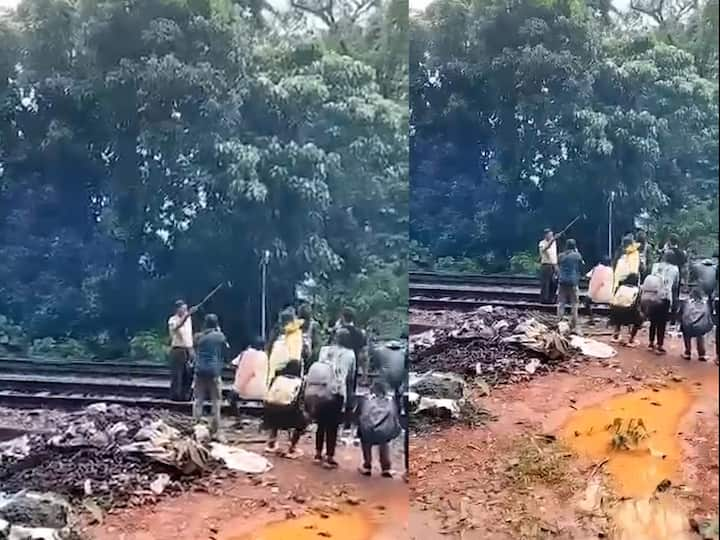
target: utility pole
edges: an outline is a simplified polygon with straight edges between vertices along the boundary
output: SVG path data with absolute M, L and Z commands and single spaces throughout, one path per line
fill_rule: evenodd
M 261 334 L 263 339 L 267 339 L 267 273 L 270 257 L 270 251 L 265 249 L 261 261 Z
M 610 194 L 608 204 L 608 256 L 612 262 L 613 254 L 613 236 L 612 232 L 613 218 L 613 205 L 616 195 L 615 191 L 611 191 Z

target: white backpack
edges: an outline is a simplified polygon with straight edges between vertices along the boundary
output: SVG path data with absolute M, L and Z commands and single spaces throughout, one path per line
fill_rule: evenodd
M 280 375 L 275 378 L 271 384 L 265 397 L 265 404 L 274 406 L 285 407 L 293 405 L 299 397 L 302 387 L 303 379 L 299 377 Z
M 621 308 L 631 308 L 635 303 L 639 293 L 639 288 L 636 286 L 621 285 L 615 293 L 611 301 L 611 306 Z

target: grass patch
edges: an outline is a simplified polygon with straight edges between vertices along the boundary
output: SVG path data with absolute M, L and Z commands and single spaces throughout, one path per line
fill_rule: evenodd
M 515 451 L 510 457 L 507 463 L 507 475 L 510 482 L 515 489 L 524 490 L 534 485 L 541 485 L 552 488 L 557 492 L 566 492 L 571 493 L 576 482 L 572 467 L 573 459 L 572 454 L 552 437 L 531 436 L 519 440 Z

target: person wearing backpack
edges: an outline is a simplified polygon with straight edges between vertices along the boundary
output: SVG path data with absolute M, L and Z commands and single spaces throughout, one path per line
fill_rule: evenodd
M 360 400 L 357 411 L 358 423 L 358 435 L 360 439 L 363 463 L 358 472 L 365 476 L 372 476 L 372 448 L 377 446 L 381 470 L 381 476 L 385 478 L 392 478 L 390 451 L 390 442 L 401 434 L 402 428 L 400 422 L 400 412 L 397 407 L 395 398 L 387 390 L 386 384 L 381 380 L 377 380 L 372 385 L 370 394 Z
M 351 345 L 350 333 L 345 329 L 339 329 L 334 336 L 334 343 L 320 349 L 318 359 L 309 369 L 305 383 L 304 403 L 307 413 L 317 424 L 314 462 L 330 469 L 338 468 L 338 464 L 335 459 L 335 453 L 339 427 L 343 420 L 350 400 L 356 361 Z M 323 459 L 323 449 L 325 449 L 325 456 Z
M 695 339 L 698 356 L 698 360 L 703 362 L 707 361 L 704 336 L 712 330 L 713 326 L 712 314 L 709 305 L 701 287 L 695 286 L 692 290 L 688 299 L 682 306 L 680 312 L 681 328 L 684 344 L 684 349 L 683 358 L 689 361 L 692 357 L 692 340 Z
M 620 283 L 614 295 L 610 305 L 610 323 L 615 329 L 614 333 L 611 340 L 616 343 L 620 343 L 628 347 L 632 348 L 636 347 L 635 338 L 641 327 L 643 322 L 643 318 L 640 307 L 640 289 L 638 285 L 639 278 L 638 274 L 628 274 Z M 620 335 L 623 326 L 629 326 L 629 337 L 627 342 L 621 342 Z
M 651 273 L 645 279 L 641 288 L 641 310 L 650 323 L 648 348 L 655 351 L 659 355 L 667 354 L 664 348 L 664 342 L 667 324 L 670 318 L 674 290 L 679 280 L 679 272 L 676 266 L 670 263 L 668 255 L 664 255 L 660 261 L 652 266 Z
M 279 430 L 290 430 L 290 444 L 288 450 L 280 455 L 291 459 L 295 459 L 302 456 L 302 452 L 297 449 L 297 445 L 309 423 L 302 404 L 303 387 L 302 368 L 301 361 L 293 359 L 287 362 L 275 375 L 269 386 L 264 402 L 263 419 L 263 429 L 270 431 L 265 452 L 273 454 L 278 453 L 277 439 Z

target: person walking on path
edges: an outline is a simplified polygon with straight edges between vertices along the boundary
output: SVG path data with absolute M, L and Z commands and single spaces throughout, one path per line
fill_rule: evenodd
M 625 282 L 628 276 L 635 276 L 639 281 L 640 271 L 640 259 L 639 246 L 634 240 L 632 235 L 626 235 L 623 239 L 622 244 L 621 253 L 614 266 L 614 281 L 613 292 L 615 292 L 623 282 Z
M 195 364 L 193 417 L 195 421 L 201 421 L 203 414 L 203 410 L 206 400 L 210 401 L 212 414 L 210 428 L 211 434 L 217 434 L 220 428 L 222 393 L 222 373 L 226 352 L 229 347 L 226 337 L 220 329 L 217 314 L 208 314 L 205 318 L 204 330 L 198 338 L 198 351 L 197 360 Z
M 705 335 L 709 333 L 713 327 L 712 314 L 709 303 L 701 287 L 696 286 L 690 291 L 690 296 L 683 304 L 680 310 L 681 320 L 681 329 L 684 345 L 683 359 L 690 360 L 692 356 L 692 342 L 695 338 L 698 357 L 698 361 L 707 362 L 705 342 Z
M 556 237 L 551 229 L 545 229 L 543 238 L 538 245 L 541 266 L 540 275 L 541 284 L 540 301 L 544 304 L 550 304 L 554 303 L 556 294 L 556 278 L 558 270 L 557 240 L 560 235 Z
M 275 372 L 273 381 L 271 381 L 268 395 L 272 395 L 273 387 L 280 382 L 280 397 L 287 397 L 289 401 L 281 403 L 268 403 L 267 396 L 264 405 L 262 428 L 270 431 L 265 451 L 270 454 L 276 454 L 289 459 L 296 459 L 302 456 L 303 452 L 297 448 L 299 442 L 309 423 L 303 404 L 303 390 L 302 385 L 303 373 L 301 361 L 296 359 L 291 359 L 279 370 Z M 279 450 L 277 441 L 279 430 L 288 430 L 290 434 L 290 440 L 288 449 L 285 453 Z M 292 394 L 288 394 L 288 390 L 296 390 Z
M 671 319 L 672 323 L 677 325 L 679 322 L 678 314 L 680 306 L 679 300 L 680 290 L 683 280 L 683 275 L 687 262 L 687 255 L 685 251 L 680 248 L 679 242 L 679 238 L 677 234 L 671 234 L 668 241 L 663 248 L 663 253 L 668 255 L 667 261 L 678 268 L 679 279 L 673 291 Z
M 576 329 L 578 321 L 579 293 L 579 284 L 581 272 L 581 267 L 585 264 L 583 259 L 577 248 L 576 243 L 574 239 L 568 239 L 566 243 L 566 249 L 560 255 L 558 259 L 559 274 L 558 275 L 558 303 L 557 314 L 559 318 L 564 317 L 566 306 L 569 306 L 571 310 L 571 328 Z
M 679 279 L 679 274 L 677 268 L 668 262 L 667 254 L 661 258 L 660 262 L 653 264 L 650 275 L 644 280 L 641 292 L 641 307 L 644 314 L 650 323 L 648 348 L 660 355 L 666 354 L 664 343 L 666 332 L 666 327 L 672 311 L 673 292 Z
M 171 344 L 171 348 L 169 353 L 171 374 L 170 389 L 170 399 L 174 401 L 187 401 L 190 396 L 191 377 L 190 368 L 194 355 L 193 340 L 192 315 L 197 311 L 196 307 L 188 308 L 187 304 L 182 299 L 175 302 L 175 313 L 168 319 L 168 327 Z
M 320 349 L 317 362 L 310 368 L 306 382 L 305 404 L 311 416 L 317 423 L 315 454 L 314 461 L 328 468 L 337 468 L 338 464 L 335 459 L 335 453 L 339 427 L 346 415 L 346 409 L 350 401 L 356 360 L 351 345 L 350 333 L 345 329 L 339 329 L 334 336 L 334 343 Z M 317 393 L 315 386 L 317 381 Z
M 638 274 L 630 274 L 620 283 L 611 301 L 609 318 L 610 324 L 614 327 L 614 331 L 611 341 L 614 343 L 619 343 L 630 348 L 636 348 L 635 338 L 643 323 L 643 318 L 640 306 L 641 299 Z M 629 327 L 629 332 L 628 341 L 623 343 L 620 336 L 623 325 Z

